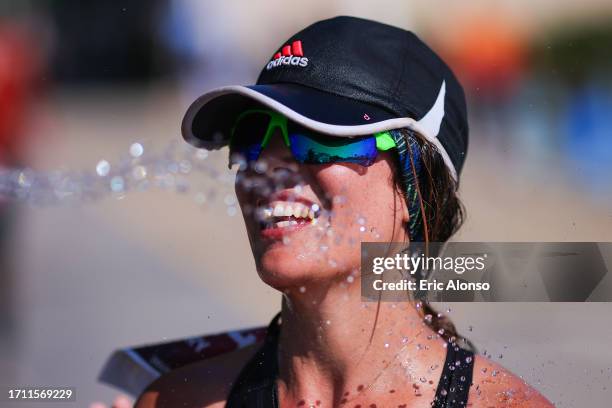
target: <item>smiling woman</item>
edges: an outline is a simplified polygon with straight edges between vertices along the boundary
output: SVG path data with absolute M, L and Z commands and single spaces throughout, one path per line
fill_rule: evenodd
M 299 57 L 308 56 L 308 65 L 276 64 L 263 69 L 256 86 L 219 88 L 204 95 L 189 108 L 182 125 L 185 139 L 206 149 L 230 145 L 230 163 L 238 166 L 235 186 L 258 274 L 263 281 L 283 294 L 281 312 L 272 320 L 262 343 L 181 368 L 162 376 L 140 396 L 136 407 L 370 407 L 551 407 L 537 391 L 500 366 L 475 354 L 468 341 L 458 335 L 451 323 L 425 303 L 410 298 L 407 292 L 403 303 L 362 303 L 360 288 L 360 242 L 447 241 L 459 227 L 463 216 L 456 190 L 467 147 L 467 121 L 463 90 L 448 67 L 413 33 L 364 19 L 340 17 L 312 24 L 285 42 L 272 60 L 293 55 L 291 44 L 299 43 Z

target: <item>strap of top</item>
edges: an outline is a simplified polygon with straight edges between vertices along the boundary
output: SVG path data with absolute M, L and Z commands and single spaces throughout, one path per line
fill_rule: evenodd
M 276 380 L 278 376 L 278 336 L 280 329 L 280 312 L 272 320 L 268 327 L 267 335 L 262 346 L 241 371 L 228 396 L 226 408 L 277 408 L 279 404 L 276 386 Z M 462 408 L 467 406 L 469 389 L 472 382 L 474 359 L 473 353 L 455 346 L 448 344 L 446 357 L 435 398 L 432 404 L 432 408 Z
M 276 387 L 276 379 L 278 376 L 278 363 L 277 354 L 278 336 L 280 328 L 279 322 L 281 313 L 279 312 L 272 320 L 269 325 L 264 343 L 258 351 L 244 367 L 241 371 L 236 381 L 233 385 L 226 403 L 226 408 L 274 408 L 278 406 Z
M 474 359 L 474 354 L 470 351 L 465 350 L 447 342 L 447 352 L 445 361 L 440 380 L 438 384 L 434 401 L 431 408 L 457 408 L 466 407 L 468 400 L 469 389 L 472 383 Z

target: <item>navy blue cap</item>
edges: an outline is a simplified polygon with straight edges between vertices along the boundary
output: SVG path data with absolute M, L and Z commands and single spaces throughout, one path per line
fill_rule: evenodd
M 193 145 L 210 149 L 219 148 L 227 144 L 230 129 L 237 114 L 254 101 L 262 104 L 309 128 L 332 136 L 352 137 L 405 127 L 413 129 L 436 146 L 454 178 L 457 179 L 464 162 L 468 144 L 468 126 L 464 92 L 451 70 L 433 51 L 412 32 L 370 20 L 341 16 L 312 24 L 284 41 L 265 63 L 255 85 L 221 87 L 204 94 L 190 106 L 183 120 L 182 131 L 184 138 Z

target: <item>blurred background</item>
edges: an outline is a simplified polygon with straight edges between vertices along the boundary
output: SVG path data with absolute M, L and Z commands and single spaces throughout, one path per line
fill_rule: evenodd
M 102 158 L 111 161 L 124 156 L 136 140 L 148 149 L 162 149 L 180 138 L 180 121 L 188 103 L 206 90 L 219 85 L 254 82 L 262 66 L 290 34 L 317 20 L 343 14 L 370 18 L 413 30 L 450 64 L 467 91 L 471 130 L 470 148 L 460 187 L 469 218 L 456 239 L 470 241 L 612 241 L 612 3 L 602 0 L 562 1 L 544 0 L 419 2 L 415 1 L 333 1 L 145 0 L 118 1 L 2 0 L 0 7 L 0 168 L 28 167 L 38 171 L 93 170 Z M 98 372 L 113 349 L 267 323 L 280 305 L 280 296 L 260 282 L 255 272 L 241 218 L 236 216 L 232 189 L 194 173 L 187 184 L 168 179 L 161 189 L 125 192 L 86 204 L 35 206 L 0 198 L 0 385 L 74 385 L 80 407 L 94 400 L 110 401 L 117 391 L 96 382 Z M 452 304 L 449 316 L 476 345 L 540 390 L 559 407 L 608 407 L 612 398 L 612 304 L 533 304 Z M 209 153 L 208 163 L 224 172 L 225 152 Z

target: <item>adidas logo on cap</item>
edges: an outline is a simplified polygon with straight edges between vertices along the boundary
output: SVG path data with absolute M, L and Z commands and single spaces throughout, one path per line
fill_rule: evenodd
M 270 62 L 266 65 L 266 70 L 270 70 L 276 67 L 287 65 L 305 67 L 308 65 L 308 58 L 304 57 L 304 55 L 301 40 L 297 40 L 293 41 L 291 45 L 285 45 L 280 51 L 275 54 Z

